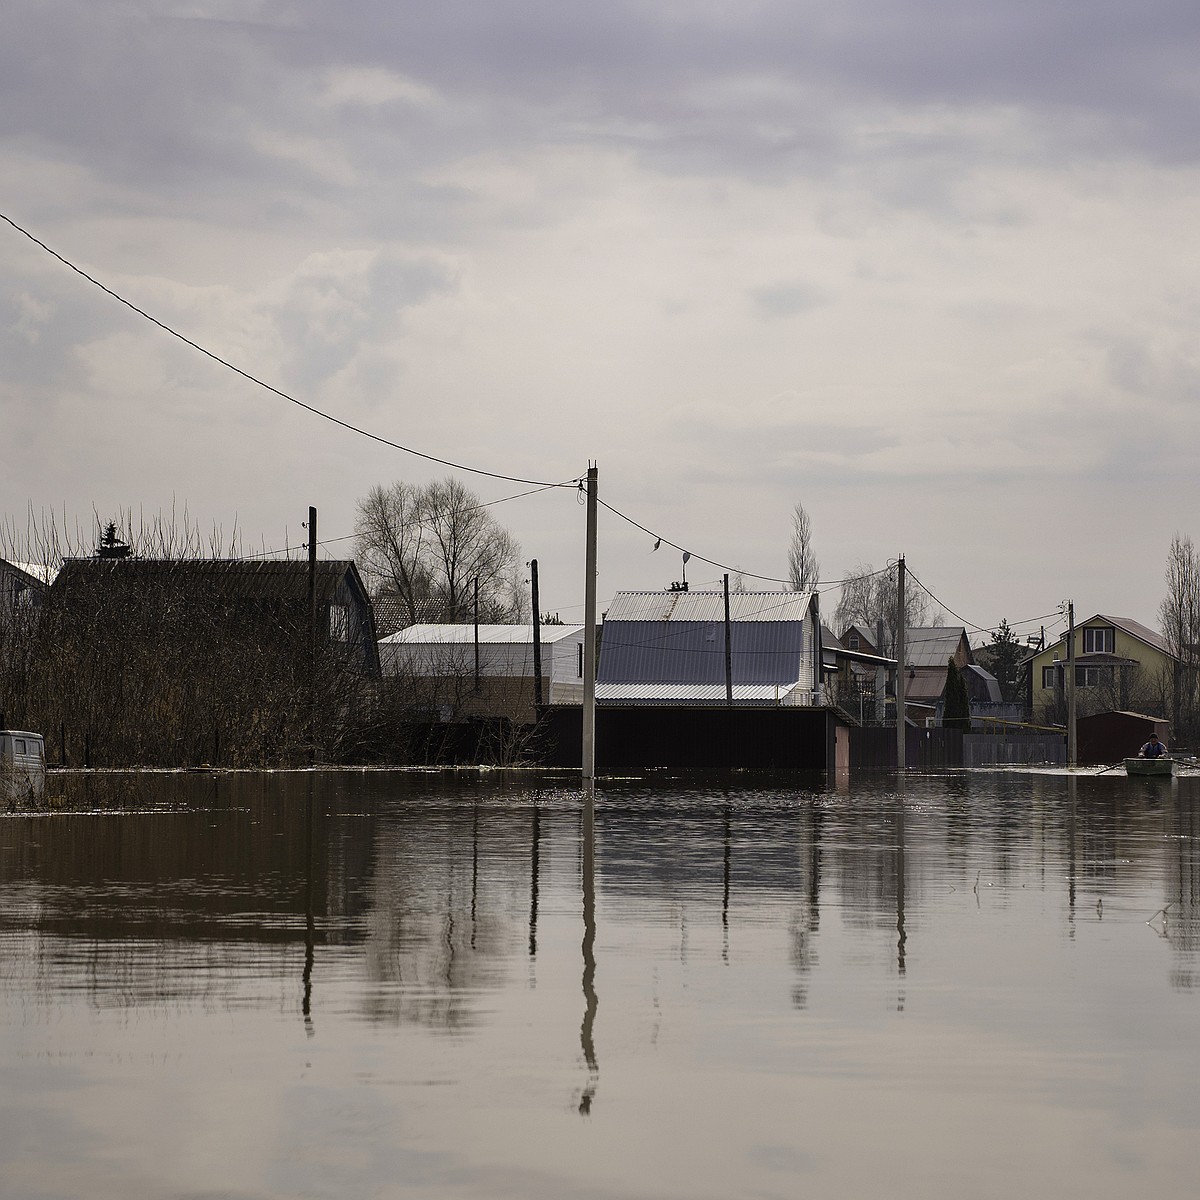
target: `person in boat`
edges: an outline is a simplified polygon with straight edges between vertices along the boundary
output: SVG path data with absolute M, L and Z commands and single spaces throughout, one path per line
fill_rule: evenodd
M 1152 758 L 1156 758 L 1167 754 L 1167 747 L 1158 737 L 1157 733 L 1152 733 L 1148 742 L 1143 745 L 1139 752 L 1139 757 Z

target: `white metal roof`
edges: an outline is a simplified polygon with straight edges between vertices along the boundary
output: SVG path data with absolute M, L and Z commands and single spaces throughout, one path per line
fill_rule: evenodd
M 606 683 L 598 682 L 596 686 L 596 700 L 602 703 L 723 704 L 728 699 L 725 684 L 680 683 Z M 735 704 L 769 704 L 782 701 L 801 685 L 794 683 L 782 685 L 762 684 L 733 684 L 733 697 Z
M 724 595 L 722 591 L 624 591 L 616 593 L 604 616 L 605 621 L 670 621 L 711 622 L 724 620 Z M 789 622 L 802 621 L 808 612 L 813 593 L 769 591 L 730 593 L 730 620 L 736 622 Z
M 474 644 L 475 626 L 471 624 L 416 624 L 381 640 L 381 644 Z M 480 624 L 479 629 L 480 644 L 533 644 L 533 624 L 520 625 L 502 624 Z M 584 628 L 582 624 L 570 625 L 540 625 L 539 641 L 545 645 L 579 634 Z
M 47 585 L 52 583 L 58 572 L 59 567 L 13 560 L 5 560 L 12 566 L 34 579 Z

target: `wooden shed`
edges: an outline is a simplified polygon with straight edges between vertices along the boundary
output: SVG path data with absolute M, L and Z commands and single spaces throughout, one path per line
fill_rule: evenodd
M 1117 763 L 1125 757 L 1135 755 L 1153 732 L 1170 747 L 1168 736 L 1169 722 L 1164 718 L 1133 712 L 1113 710 L 1079 718 L 1077 722 L 1077 749 L 1078 761 L 1081 765 Z

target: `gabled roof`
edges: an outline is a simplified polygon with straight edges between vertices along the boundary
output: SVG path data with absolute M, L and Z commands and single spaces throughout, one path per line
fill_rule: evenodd
M 1094 627 L 1098 625 L 1110 625 L 1121 630 L 1130 636 L 1169 657 L 1175 657 L 1168 642 L 1159 634 L 1134 619 L 1098 613 L 1084 621 L 1077 622 L 1075 627 L 1077 635 L 1084 627 Z M 1022 665 L 1028 664 L 1040 655 L 1059 647 L 1065 648 L 1066 636 L 1065 631 L 1056 641 L 1050 642 L 1041 650 L 1035 650 L 1020 661 Z M 1089 662 L 1101 661 L 1100 656 L 1086 655 Z M 1083 658 L 1083 654 L 1076 654 L 1077 661 Z
M 857 624 L 851 624 L 844 631 L 840 639 L 843 645 L 848 647 L 848 639 L 851 634 L 855 635 L 874 651 L 878 650 L 875 634 L 867 630 L 864 626 Z M 860 645 L 859 650 L 864 649 Z
M 21 576 L 20 582 L 21 586 L 48 586 L 53 580 L 57 573 L 58 568 L 44 565 L 17 561 L 0 558 L 0 571 L 6 571 L 16 576 Z
M 976 681 L 975 689 L 990 702 L 998 703 L 1002 702 L 1003 698 L 999 682 L 995 676 L 983 668 L 973 664 L 967 664 L 962 670 L 964 681 L 968 683 L 968 692 L 973 691 L 968 676 Z
M 1165 638 L 1149 628 L 1130 618 L 1110 616 L 1103 614 L 1098 614 L 1077 626 L 1077 629 L 1099 622 L 1109 623 L 1164 654 L 1171 655 L 1172 651 Z
M 141 584 L 202 582 L 227 597 L 244 600 L 283 600 L 297 603 L 308 602 L 308 560 L 176 559 L 118 559 L 70 558 L 65 561 L 52 586 L 52 592 L 81 591 L 114 582 Z M 317 560 L 314 572 L 318 603 L 332 602 L 339 584 L 347 578 L 365 599 L 366 593 L 354 563 L 349 560 Z
M 605 615 L 598 678 L 599 683 L 629 685 L 725 685 L 724 594 L 713 592 L 618 592 Z M 730 594 L 731 660 L 734 686 L 756 684 L 771 688 L 793 686 L 803 677 L 806 653 L 812 653 L 815 630 L 805 631 L 815 614 L 814 595 L 791 592 L 756 592 Z
M 380 641 L 383 645 L 451 645 L 474 644 L 475 626 L 471 624 L 426 624 L 412 625 Z M 479 629 L 480 644 L 533 644 L 533 624 L 480 624 Z M 569 625 L 540 625 L 539 641 L 545 645 L 578 635 L 585 627 L 581 624 Z
M 722 591 L 622 591 L 617 593 L 604 615 L 605 623 L 620 621 L 641 621 L 724 622 L 724 595 Z M 741 623 L 794 622 L 804 621 L 816 593 L 780 592 L 732 592 L 729 597 L 731 622 Z
M 966 635 L 965 626 L 950 627 L 910 627 L 905 630 L 905 664 L 917 667 L 946 667 L 948 659 L 956 653 Z

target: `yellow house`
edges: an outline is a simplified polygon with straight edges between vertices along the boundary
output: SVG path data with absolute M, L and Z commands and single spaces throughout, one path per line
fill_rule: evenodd
M 1077 714 L 1081 716 L 1108 710 L 1131 710 L 1165 716 L 1169 708 L 1175 659 L 1164 637 L 1130 618 L 1098 614 L 1075 626 L 1075 673 Z M 1068 654 L 1065 636 L 1025 660 L 1029 668 L 1030 706 L 1034 720 L 1061 724 L 1066 718 L 1065 684 Z

